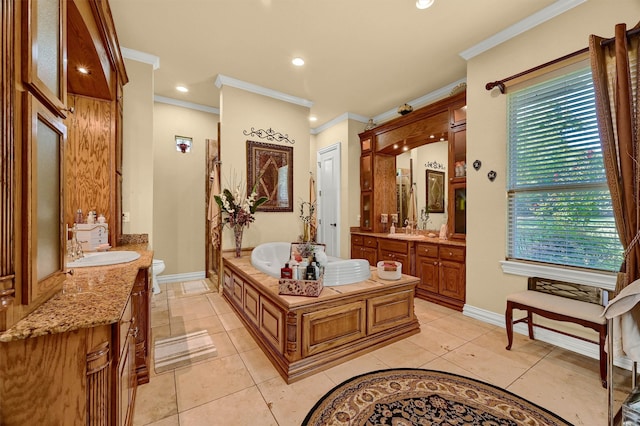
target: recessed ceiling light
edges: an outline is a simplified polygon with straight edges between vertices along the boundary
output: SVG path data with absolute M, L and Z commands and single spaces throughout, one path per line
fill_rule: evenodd
M 309 121 L 313 122 L 317 121 L 317 117 L 313 116 L 310 116 L 309 119 Z
M 303 66 L 305 62 L 304 59 L 300 58 L 301 57 L 297 57 L 292 60 L 292 64 L 296 66 Z
M 408 146 L 403 146 L 402 150 L 404 151 L 408 151 L 409 147 L 408 149 Z
M 183 86 L 176 86 L 176 91 L 177 89 L 180 93 L 181 92 L 185 93 L 189 91 L 187 87 Z
M 435 0 L 416 0 L 416 7 L 419 9 L 426 9 L 432 6 L 433 5 Z
M 87 75 L 91 73 L 90 72 L 86 67 L 80 66 L 76 68 L 79 73 Z

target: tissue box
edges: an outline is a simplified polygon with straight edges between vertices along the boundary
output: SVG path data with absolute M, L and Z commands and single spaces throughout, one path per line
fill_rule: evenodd
M 108 224 L 104 223 L 99 223 L 95 224 L 76 224 L 77 229 L 76 238 L 81 245 L 83 251 L 95 251 L 100 246 L 104 244 L 108 244 Z
M 323 288 L 323 278 L 322 276 L 317 280 L 305 280 L 283 279 L 279 279 L 279 295 L 289 295 L 308 296 L 315 297 L 319 296 Z

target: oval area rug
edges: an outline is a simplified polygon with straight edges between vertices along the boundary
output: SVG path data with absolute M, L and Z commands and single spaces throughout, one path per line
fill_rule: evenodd
M 568 422 L 543 408 L 501 388 L 470 378 L 439 371 L 406 368 L 375 371 L 351 378 L 335 387 L 319 400 L 310 411 L 303 422 L 302 426 L 348 425 L 352 426 L 385 425 L 403 426 L 420 425 L 535 426 L 573 426 Z

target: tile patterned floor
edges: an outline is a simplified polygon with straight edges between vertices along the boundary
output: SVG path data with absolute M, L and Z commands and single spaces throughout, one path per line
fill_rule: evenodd
M 199 282 L 161 284 L 162 293 L 152 296 L 152 338 L 156 339 L 199 330 L 208 330 L 219 354 L 211 359 L 157 375 L 153 374 L 150 383 L 138 387 L 133 425 L 176 426 L 208 425 L 287 426 L 300 425 L 310 408 L 329 390 L 346 379 L 368 371 L 398 367 L 415 367 L 446 371 L 478 379 L 504 388 L 544 407 L 576 425 L 596 426 L 607 424 L 607 392 L 599 384 L 598 361 L 516 334 L 512 351 L 505 351 L 506 335 L 504 329 L 464 316 L 460 313 L 422 300 L 415 300 L 415 312 L 421 324 L 420 333 L 290 385 L 286 384 L 259 348 L 225 300 L 216 291 L 203 293 Z M 630 373 L 616 368 L 616 398 L 618 407 L 630 387 Z

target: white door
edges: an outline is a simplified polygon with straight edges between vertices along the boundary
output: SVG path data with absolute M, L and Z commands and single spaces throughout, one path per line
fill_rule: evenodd
M 317 188 L 318 192 L 317 196 L 318 204 L 318 242 L 326 244 L 326 253 L 331 256 L 340 257 L 340 142 L 318 151 L 317 157 L 318 161 Z

